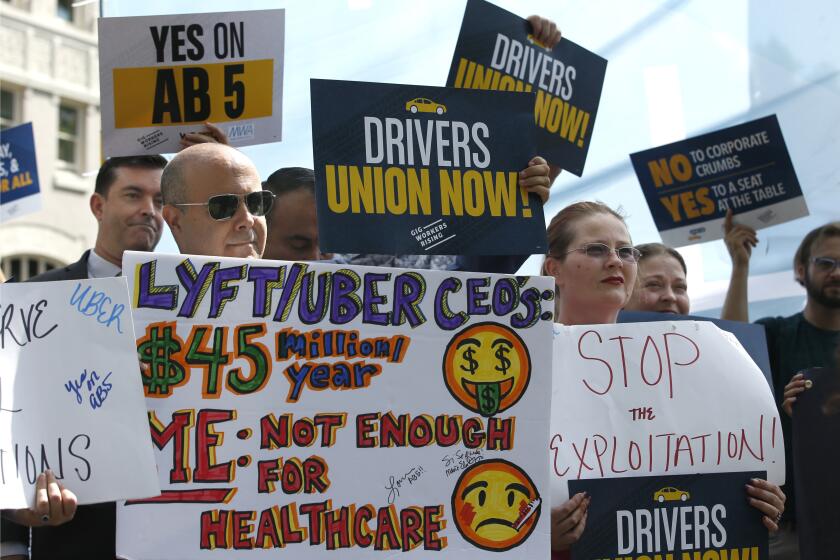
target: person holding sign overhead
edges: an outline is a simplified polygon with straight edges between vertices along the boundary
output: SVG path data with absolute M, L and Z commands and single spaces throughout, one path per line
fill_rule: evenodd
M 619 312 L 631 297 L 636 280 L 641 252 L 634 247 L 622 215 L 603 204 L 598 202 L 578 202 L 563 209 L 552 219 L 548 229 L 548 251 L 541 272 L 554 277 L 556 286 L 555 321 L 565 325 L 594 324 L 611 324 L 616 322 Z M 585 529 L 590 498 L 579 492 L 561 505 L 555 504 L 552 510 L 552 553 L 565 550 L 579 539 Z M 785 507 L 785 498 L 779 487 L 764 480 L 753 480 L 747 487 L 748 502 L 763 514 L 762 521 L 771 532 L 778 529 L 777 523 Z
M 528 255 L 491 256 L 415 255 L 355 254 L 354 253 L 336 254 L 336 261 L 341 263 L 362 265 L 470 271 L 513 274 L 526 259 Z M 548 200 L 552 184 L 562 170 L 559 166 L 552 164 L 540 156 L 535 156 L 528 163 L 527 167 L 519 172 L 518 185 L 524 192 L 538 195 L 544 205 Z M 549 50 L 554 48 L 562 38 L 561 32 L 554 21 L 537 15 L 533 15 L 526 18 L 532 29 L 533 39 Z M 274 237 L 270 231 L 270 242 L 265 258 L 284 258 L 273 249 Z M 279 196 L 281 195 L 276 189 L 269 187 Z
M 828 367 L 833 363 L 835 349 L 840 339 L 840 222 L 830 222 L 809 232 L 802 240 L 793 258 L 794 279 L 806 289 L 807 297 L 804 310 L 789 317 L 766 317 L 755 322 L 765 327 L 775 395 L 780 410 L 784 410 L 784 399 L 791 389 L 797 387 L 802 378 L 796 376 L 799 372 L 816 367 Z M 736 223 L 730 213 L 725 221 L 726 245 L 733 263 L 730 283 L 721 314 L 722 319 L 748 322 L 748 282 L 750 253 L 757 241 L 754 230 L 746 226 Z M 781 414 L 786 454 L 786 490 L 791 498 L 791 507 L 782 522 L 783 530 L 777 543 L 771 543 L 771 551 L 780 550 L 780 557 L 795 557 L 798 553 L 794 514 L 796 501 L 793 488 L 792 428 L 789 415 Z

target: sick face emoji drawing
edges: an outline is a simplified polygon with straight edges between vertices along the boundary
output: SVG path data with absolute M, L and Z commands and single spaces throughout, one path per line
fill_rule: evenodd
M 457 333 L 449 343 L 443 358 L 443 369 L 444 381 L 452 396 L 465 407 L 484 416 L 489 417 L 514 405 L 524 393 L 530 380 L 531 364 L 527 348 L 521 338 L 511 329 L 501 324 L 486 322 L 475 324 Z
M 504 551 L 516 547 L 526 540 L 535 528 L 540 515 L 541 500 L 533 483 L 527 474 L 514 464 L 502 459 L 493 459 L 480 462 L 468 468 L 461 475 L 452 494 L 452 508 L 457 529 L 467 541 L 480 548 L 492 551 Z

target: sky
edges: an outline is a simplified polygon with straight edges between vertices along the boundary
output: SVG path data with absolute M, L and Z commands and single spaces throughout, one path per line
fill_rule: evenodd
M 732 2 L 728 0 L 562 0 L 498 1 L 494 3 L 524 17 L 535 13 L 555 20 L 565 36 L 610 61 L 583 178 L 563 173 L 555 183 L 545 210 L 547 219 L 571 201 L 598 199 L 624 211 L 635 244 L 660 240 L 630 164 L 629 153 L 776 113 L 812 216 L 761 231 L 752 262 L 750 286 L 751 316 L 792 313 L 802 307 L 803 291 L 792 281 L 791 258 L 804 232 L 840 216 L 840 169 L 836 166 L 840 125 L 840 41 L 833 25 L 840 20 L 840 4 L 831 0 L 811 0 L 807 8 L 780 0 Z M 264 177 L 282 166 L 312 166 L 309 79 L 321 78 L 443 86 L 445 82 L 467 0 L 410 2 L 401 0 L 319 0 L 315 1 L 239 0 L 237 10 L 286 9 L 282 142 L 242 148 Z M 729 258 L 721 240 L 681 249 L 688 263 L 692 310 L 715 317 L 722 301 L 730 270 Z M 104 16 L 124 16 L 229 11 L 231 2 L 220 0 L 148 0 L 144 2 L 104 0 Z M 165 252 L 178 251 L 168 231 L 158 249 Z M 534 257 L 523 266 L 522 273 L 537 274 L 540 260 Z

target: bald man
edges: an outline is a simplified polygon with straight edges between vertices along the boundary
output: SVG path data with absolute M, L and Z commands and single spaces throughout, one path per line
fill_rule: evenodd
M 271 208 L 274 196 L 271 192 L 263 190 L 257 170 L 249 158 L 237 150 L 223 144 L 205 143 L 184 149 L 167 165 L 161 178 L 161 188 L 164 201 L 163 216 L 170 228 L 181 252 L 185 254 L 247 258 L 260 258 L 265 248 L 266 238 L 266 214 Z

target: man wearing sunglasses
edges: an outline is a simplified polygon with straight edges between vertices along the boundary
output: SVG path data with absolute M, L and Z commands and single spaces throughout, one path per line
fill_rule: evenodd
M 275 196 L 271 192 L 263 190 L 257 170 L 249 158 L 234 148 L 221 144 L 205 143 L 186 148 L 173 158 L 163 172 L 161 183 L 164 201 L 163 216 L 170 228 L 181 252 L 187 254 L 249 258 L 260 258 L 264 252 L 266 240 L 266 215 L 270 210 Z
M 829 367 L 834 365 L 834 357 L 840 338 L 840 222 L 832 222 L 813 230 L 805 236 L 795 254 L 793 262 L 796 281 L 807 290 L 806 307 L 800 312 L 788 317 L 769 317 L 758 320 L 765 328 L 776 399 L 781 411 L 791 410 L 797 394 L 806 389 L 806 382 L 799 372 L 816 367 Z M 757 241 L 756 232 L 746 226 L 735 224 L 730 213 L 725 222 L 726 244 L 733 262 L 732 276 L 721 315 L 722 319 L 748 321 L 748 297 L 747 282 L 751 252 Z M 787 501 L 779 535 L 771 539 L 770 558 L 799 558 L 794 516 L 795 512 L 791 422 L 787 412 L 781 414 L 786 453 L 786 483 L 783 487 Z

